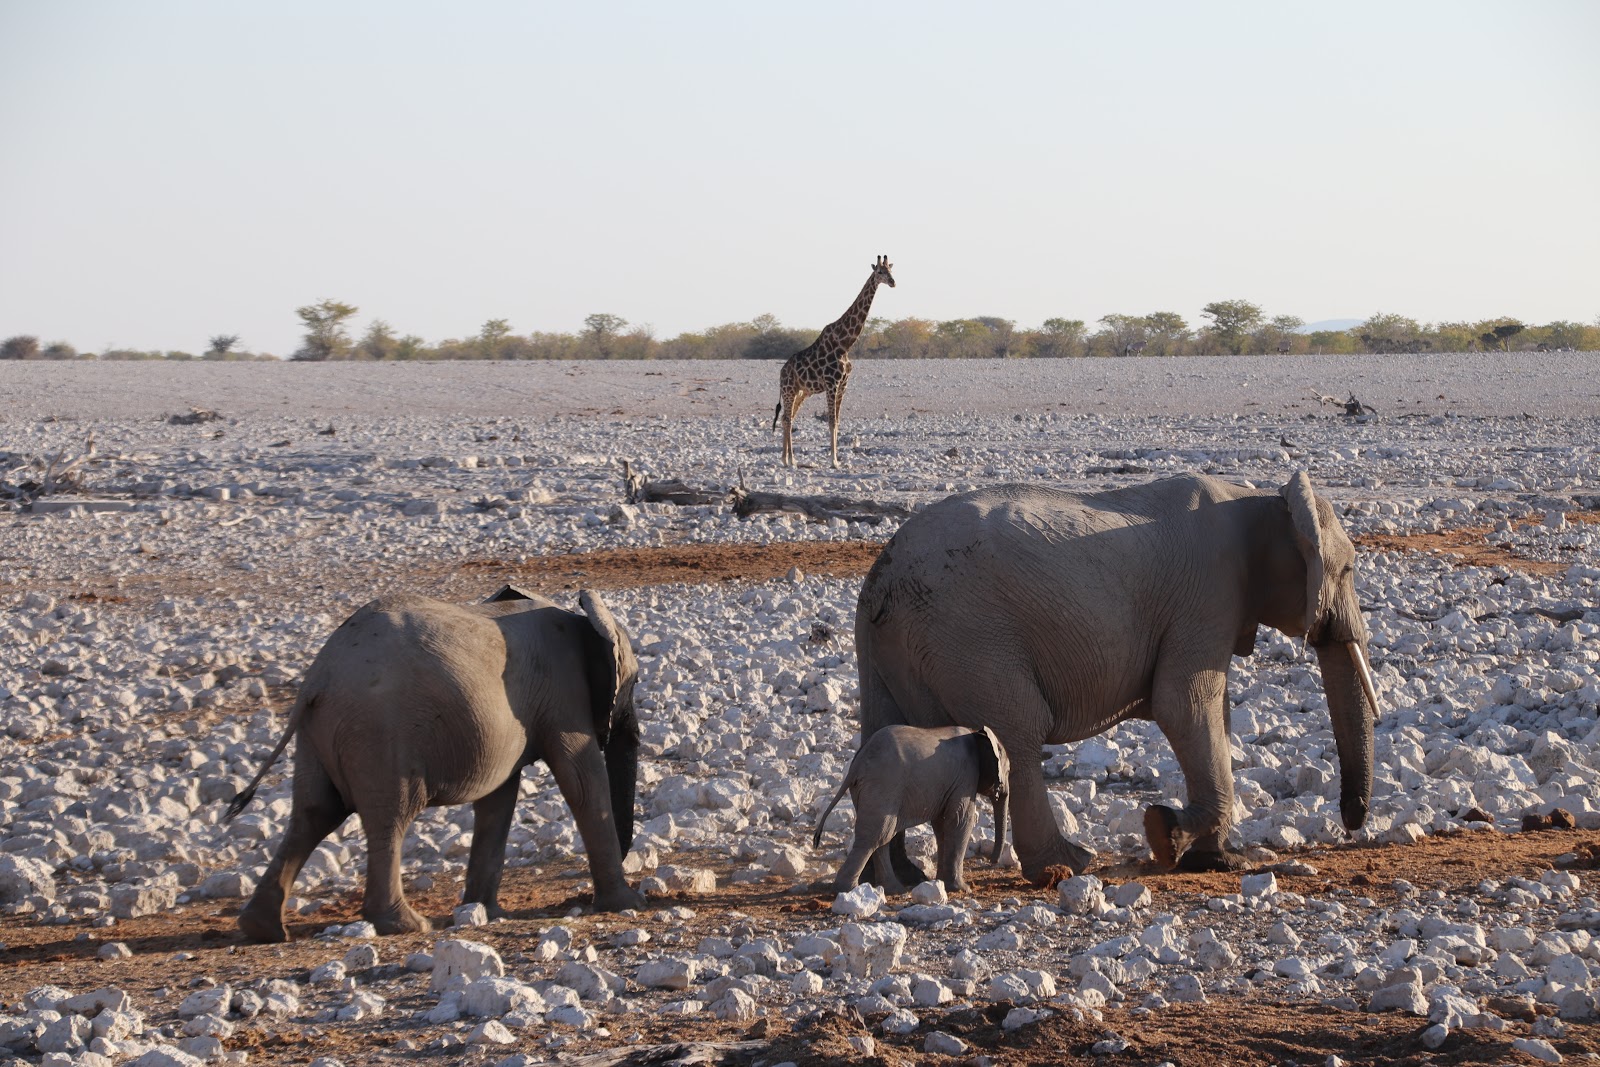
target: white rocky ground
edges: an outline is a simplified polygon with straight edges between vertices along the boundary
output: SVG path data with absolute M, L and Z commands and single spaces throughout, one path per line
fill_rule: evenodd
M 1453 814 L 1478 806 L 1511 831 L 1526 812 L 1560 806 L 1600 830 L 1600 525 L 1567 523 L 1566 514 L 1600 506 L 1600 356 L 1505 360 L 1483 356 L 861 366 L 846 400 L 848 470 L 781 470 L 769 428 L 775 366 L 696 364 L 369 367 L 0 365 L 0 483 L 20 484 L 53 455 L 84 456 L 81 493 L 45 497 L 45 507 L 91 496 L 109 510 L 0 511 L 0 909 L 42 923 L 94 921 L 112 946 L 116 922 L 192 899 L 247 895 L 289 811 L 287 774 L 275 774 L 246 815 L 224 827 L 220 810 L 274 742 L 282 720 L 261 698 L 295 679 L 328 633 L 397 564 L 433 578 L 460 562 L 667 543 L 887 537 L 892 528 L 734 517 L 721 507 L 621 506 L 617 460 L 700 485 L 829 492 L 916 504 L 1007 479 L 1096 487 L 1195 471 L 1275 486 L 1299 466 L 1340 506 L 1351 533 L 1492 525 L 1492 539 L 1563 567 L 1551 577 L 1465 567 L 1416 554 L 1366 555 L 1360 574 L 1383 713 L 1369 837 L 1403 841 L 1463 824 Z M 549 1048 L 611 1032 L 629 1007 L 740 1019 L 851 1002 L 891 1031 L 952 1000 L 1010 999 L 1019 1026 L 1039 1012 L 1200 1000 L 1273 980 L 1285 995 L 1422 1012 L 1444 1027 L 1507 1025 L 1531 996 L 1557 1005 L 1564 1020 L 1592 1020 L 1600 981 L 1600 903 L 1574 872 L 1480 886 L 1492 909 L 1422 890 L 1400 911 L 1349 894 L 1306 900 L 1255 876 L 1193 915 L 1154 914 L 1140 886 L 1079 879 L 987 911 L 926 888 L 917 901 L 842 900 L 838 920 L 801 922 L 781 937 L 674 938 L 671 909 L 619 943 L 571 945 L 557 928 L 509 974 L 493 951 L 442 943 L 432 959 L 386 960 L 356 928 L 330 932 L 327 972 L 310 981 L 200 991 L 177 1007 L 123 1003 L 116 991 L 38 989 L 0 1014 L 0 1048 L 58 1063 L 214 1060 L 240 1017 L 355 1024 L 387 1013 L 397 1027 L 468 1020 L 450 1040 L 493 1045 L 533 1026 Z M 826 877 L 848 843 L 849 805 L 835 815 L 821 855 L 805 839 L 854 750 L 855 664 L 849 634 L 858 582 L 797 575 L 769 583 L 619 589 L 605 598 L 633 634 L 642 665 L 642 826 L 629 866 L 669 889 L 702 887 L 708 862 L 735 860 L 734 879 Z M 1299 643 L 1265 632 L 1253 657 L 1235 661 L 1233 722 L 1240 844 L 1276 850 L 1340 839 L 1336 760 L 1315 664 Z M 1154 727 L 1130 722 L 1099 738 L 1053 750 L 1045 766 L 1065 828 L 1104 855 L 1139 854 L 1144 803 L 1184 794 L 1174 758 Z M 580 845 L 549 776 L 530 771 L 508 855 L 513 867 L 565 859 Z M 470 809 L 434 809 L 407 842 L 411 880 L 459 876 L 470 839 Z M 365 851 L 354 819 L 307 864 L 299 902 L 360 884 Z M 824 430 L 808 408 L 798 432 L 801 460 L 825 465 Z M 1313 398 L 1355 391 L 1378 414 L 1355 421 Z M 214 408 L 221 421 L 174 426 L 162 414 Z M 260 714 L 209 722 L 202 711 L 245 704 Z M 1534 1048 L 1564 1025 L 1557 1018 L 1523 1039 Z

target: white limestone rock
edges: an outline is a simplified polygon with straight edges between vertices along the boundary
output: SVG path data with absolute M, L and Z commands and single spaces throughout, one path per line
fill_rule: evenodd
M 1053 976 L 1043 970 L 1021 969 L 996 975 L 988 983 L 986 993 L 990 1000 L 1008 1000 L 1017 1004 L 1027 1004 L 1056 996 L 1056 987 Z
M 636 979 L 640 985 L 649 988 L 684 990 L 695 982 L 699 966 L 695 960 L 668 957 L 643 963 L 637 972 Z
M 504 964 L 497 952 L 490 946 L 481 943 L 459 940 L 440 940 L 434 946 L 432 954 L 434 963 L 429 988 L 435 992 L 442 990 L 454 978 L 461 977 L 470 982 L 482 977 L 502 977 L 505 973 Z
M 1104 885 L 1098 877 L 1091 875 L 1079 875 L 1063 880 L 1057 888 L 1059 906 L 1066 914 L 1095 917 L 1110 909 L 1104 895 Z
M 743 1025 L 751 1024 L 758 1018 L 759 1010 L 756 1001 L 746 992 L 737 988 L 731 988 L 720 999 L 711 1004 L 710 1010 L 713 1016 L 722 1021 Z
M 459 990 L 459 1009 L 462 1014 L 478 1018 L 498 1018 L 514 1013 L 529 1016 L 536 1016 L 548 1010 L 545 1001 L 536 989 L 512 978 L 486 975 L 473 980 Z
M 884 922 L 871 924 L 846 923 L 841 927 L 839 939 L 841 953 L 834 966 L 845 974 L 857 977 L 879 977 L 897 967 L 908 936 L 907 928 L 899 923 Z
M 848 892 L 837 894 L 831 909 L 834 914 L 843 915 L 855 920 L 868 918 L 878 913 L 885 903 L 887 898 L 882 889 L 869 883 L 861 883 Z
M 116 885 L 111 890 L 111 914 L 120 919 L 132 919 L 156 914 L 174 907 L 177 902 L 178 886 L 169 884 L 146 884 L 142 885 Z
M 1386 975 L 1382 985 L 1372 993 L 1368 1003 L 1368 1010 L 1375 1013 L 1401 1011 L 1424 1017 L 1429 1014 L 1428 1001 L 1423 991 L 1423 980 L 1421 974 L 1413 968 L 1406 967 L 1397 969 Z
M 562 965 L 554 978 L 560 984 L 576 991 L 581 999 L 587 1001 L 605 1001 L 621 993 L 626 983 L 617 974 L 598 966 L 572 961 Z
M 506 1045 L 515 1043 L 516 1039 L 503 1023 L 495 1019 L 488 1019 L 474 1027 L 467 1035 L 465 1040 L 468 1045 L 482 1046 L 491 1045 Z
M 1255 874 L 1248 874 L 1241 877 L 1241 893 L 1245 898 L 1258 899 L 1270 897 L 1278 892 L 1278 887 L 1276 875 L 1269 871 Z

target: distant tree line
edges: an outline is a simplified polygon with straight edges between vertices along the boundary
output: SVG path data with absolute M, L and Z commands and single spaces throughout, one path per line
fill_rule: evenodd
M 1266 316 L 1259 306 L 1244 300 L 1220 300 L 1204 306 L 1204 322 L 1191 327 L 1177 312 L 1104 315 L 1092 329 L 1083 319 L 1049 318 L 1035 329 L 1019 329 L 1013 321 L 991 315 L 941 321 L 917 318 L 869 320 L 852 354 L 858 359 L 1052 358 L 1281 354 L 1600 350 L 1600 323 L 1560 321 L 1530 326 L 1508 316 L 1472 322 L 1421 323 L 1398 314 L 1378 313 L 1351 329 L 1303 331 L 1303 320 L 1291 315 Z M 515 333 L 507 319 L 490 319 L 473 336 L 430 343 L 415 334 L 400 334 L 384 319 L 373 319 L 359 336 L 352 336 L 349 324 L 360 309 L 339 301 L 325 300 L 296 309 L 304 339 L 290 358 L 297 361 L 356 360 L 521 360 L 784 359 L 812 342 L 817 330 L 784 326 L 770 314 L 659 340 L 650 328 L 609 313 L 589 314 L 578 332 Z M 99 353 L 81 352 L 63 341 L 42 345 L 37 337 L 19 334 L 0 343 L 0 359 L 95 359 L 244 360 L 277 358 L 243 348 L 238 335 L 214 335 L 200 354 L 111 348 Z

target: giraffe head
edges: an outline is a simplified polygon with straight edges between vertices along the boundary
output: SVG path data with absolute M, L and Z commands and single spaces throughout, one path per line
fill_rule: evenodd
M 896 283 L 892 275 L 892 266 L 885 255 L 877 257 L 873 270 L 873 277 L 881 284 L 886 284 L 891 287 L 895 287 Z

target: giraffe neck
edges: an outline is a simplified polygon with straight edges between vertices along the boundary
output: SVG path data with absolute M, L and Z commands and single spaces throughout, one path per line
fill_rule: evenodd
M 842 344 L 846 353 L 858 338 L 864 327 L 879 281 L 875 271 L 868 279 L 858 296 L 841 317 L 829 327 L 828 332 L 834 335 L 832 339 Z

